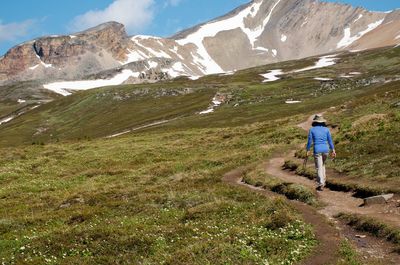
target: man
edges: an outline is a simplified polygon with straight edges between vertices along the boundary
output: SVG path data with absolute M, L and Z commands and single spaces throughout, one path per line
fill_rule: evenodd
M 307 151 L 307 158 L 310 154 L 310 149 L 313 142 L 314 146 L 314 153 L 315 165 L 318 175 L 317 180 L 318 184 L 317 189 L 319 191 L 323 191 L 326 181 L 326 176 L 325 163 L 330 151 L 332 152 L 332 157 L 335 158 L 336 154 L 330 131 L 329 130 L 326 125 L 326 121 L 323 117 L 319 115 L 315 115 L 313 119 L 312 127 L 309 132 L 308 136 Z

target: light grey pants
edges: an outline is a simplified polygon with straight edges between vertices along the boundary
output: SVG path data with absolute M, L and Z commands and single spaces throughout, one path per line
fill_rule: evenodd
M 318 185 L 324 187 L 326 182 L 326 174 L 325 163 L 327 159 L 329 154 L 327 153 L 316 153 L 318 154 L 314 154 L 315 165 L 317 172 L 317 179 Z

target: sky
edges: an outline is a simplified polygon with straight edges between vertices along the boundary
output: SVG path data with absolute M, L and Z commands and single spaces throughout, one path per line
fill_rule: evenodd
M 250 2 L 250 0 L 41 0 L 37 1 L 31 0 L 7 0 L 1 2 L 0 17 L 0 55 L 4 54 L 9 48 L 22 42 L 46 35 L 62 35 L 77 32 L 102 23 L 113 20 L 124 24 L 129 35 L 141 34 L 168 37 L 179 31 L 209 20 L 224 14 L 243 4 Z M 375 11 L 385 11 L 400 8 L 400 0 L 343 0 L 339 1 L 331 0 L 324 1 L 345 3 Z

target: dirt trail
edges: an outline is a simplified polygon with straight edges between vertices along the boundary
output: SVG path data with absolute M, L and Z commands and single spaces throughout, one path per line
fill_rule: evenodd
M 360 207 L 363 203 L 363 199 L 352 197 L 353 193 L 338 192 L 325 189 L 324 191 L 318 193 L 318 200 L 322 202 L 325 206 L 318 211 L 331 219 L 339 213 L 353 213 L 368 216 L 394 226 L 400 226 L 400 216 L 398 211 L 387 212 L 386 207 L 381 205 L 370 206 L 368 207 Z M 284 156 L 283 157 L 273 158 L 266 163 L 266 172 L 271 175 L 279 178 L 286 182 L 300 184 L 315 190 L 316 183 L 313 181 L 286 171 L 282 171 L 282 166 L 285 160 Z
M 337 254 L 339 244 L 341 240 L 339 231 L 332 225 L 328 223 L 326 219 L 313 208 L 307 205 L 293 200 L 292 203 L 298 211 L 302 213 L 305 222 L 313 225 L 315 234 L 319 244 L 310 257 L 301 264 L 315 265 L 335 264 L 338 259 Z M 282 196 L 271 191 L 245 184 L 242 180 L 242 176 L 245 169 L 236 169 L 225 174 L 223 178 L 223 181 L 232 185 L 241 187 L 261 194 L 269 198 Z
M 352 196 L 352 193 L 339 192 L 326 189 L 318 194 L 318 200 L 325 205 L 317 210 L 307 205 L 292 200 L 295 207 L 303 214 L 304 220 L 314 226 L 317 239 L 321 244 L 313 255 L 303 264 L 334 264 L 333 261 L 337 258 L 335 255 L 340 241 L 340 237 L 349 239 L 356 247 L 362 258 L 366 261 L 373 259 L 378 259 L 382 261 L 376 264 L 400 264 L 400 256 L 392 251 L 394 246 L 382 239 L 375 238 L 370 236 L 359 238 L 360 233 L 341 223 L 334 219 L 334 216 L 341 212 L 348 213 L 354 213 L 371 217 L 378 220 L 391 225 L 400 226 L 400 210 L 392 212 L 387 211 L 384 206 L 379 206 L 361 207 L 363 200 Z M 284 155 L 277 156 L 272 158 L 265 163 L 265 169 L 267 173 L 286 182 L 300 184 L 313 189 L 317 186 L 315 182 L 304 177 L 298 176 L 291 172 L 282 170 L 282 166 L 286 158 L 293 158 L 294 152 L 293 150 Z M 261 193 L 268 197 L 277 196 L 273 192 L 242 183 L 242 177 L 243 169 L 238 169 L 226 174 L 222 180 L 233 185 L 241 186 L 253 191 Z M 307 120 L 297 126 L 307 131 L 310 128 L 313 115 Z M 326 216 L 335 225 L 333 226 L 328 225 Z
M 328 190 L 330 189 L 325 189 L 324 191 L 318 193 L 318 200 L 327 205 L 319 211 L 330 219 L 341 212 L 347 213 L 351 213 L 363 215 L 371 217 L 385 223 L 398 227 L 400 227 L 400 208 L 388 210 L 386 205 L 379 205 L 364 207 L 360 207 L 363 203 L 362 199 L 353 197 L 353 193 L 348 193 Z M 287 182 L 300 184 L 308 187 L 315 190 L 316 185 L 315 181 L 302 177 L 286 171 L 282 171 L 282 165 L 284 164 L 285 158 L 289 159 L 294 157 L 294 151 L 291 151 L 288 157 L 276 157 L 269 160 L 266 166 L 266 171 L 271 175 L 278 177 Z M 297 126 L 307 131 L 310 128 L 313 116 L 311 116 L 307 121 L 300 124 Z

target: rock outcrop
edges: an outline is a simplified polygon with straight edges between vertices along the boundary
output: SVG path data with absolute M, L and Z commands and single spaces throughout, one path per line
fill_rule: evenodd
M 68 36 L 55 36 L 43 37 L 36 40 L 19 45 L 9 50 L 0 61 L 0 77 L 2 79 L 19 75 L 28 79 L 40 78 L 41 74 L 36 75 L 31 74 L 40 70 L 45 74 L 47 72 L 53 78 L 60 76 L 65 76 L 63 69 L 67 69 L 72 72 L 68 76 L 72 78 L 76 77 L 79 73 L 81 69 L 80 65 L 87 69 L 82 73 L 87 74 L 92 73 L 117 66 L 117 61 L 122 61 L 126 59 L 126 50 L 131 42 L 126 33 L 123 25 L 115 22 L 109 22 L 83 32 Z M 87 62 L 86 58 L 90 58 L 90 62 Z

